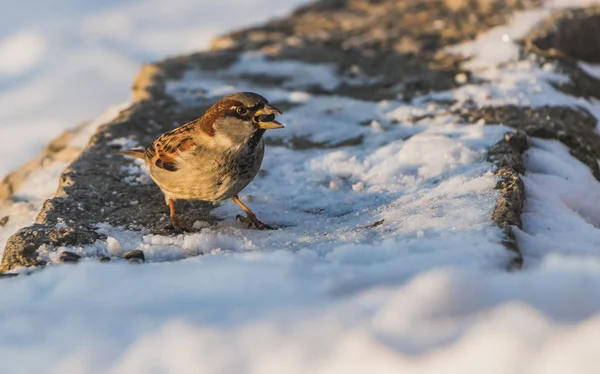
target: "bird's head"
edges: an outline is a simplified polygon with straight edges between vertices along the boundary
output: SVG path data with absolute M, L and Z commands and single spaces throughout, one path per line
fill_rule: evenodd
M 235 144 L 246 142 L 256 138 L 260 139 L 265 130 L 282 128 L 285 126 L 275 119 L 275 115 L 283 113 L 281 111 L 269 104 L 268 100 L 262 96 L 251 92 L 240 92 L 226 96 L 218 101 L 205 113 L 200 122 L 200 126 L 206 134 L 219 139 L 226 139 Z

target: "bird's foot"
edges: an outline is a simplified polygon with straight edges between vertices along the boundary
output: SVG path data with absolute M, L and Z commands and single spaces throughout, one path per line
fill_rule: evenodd
M 248 224 L 248 228 L 250 228 L 254 226 L 259 230 L 274 230 L 274 228 L 268 225 L 263 223 L 259 220 L 257 218 L 255 215 L 248 214 L 246 217 L 239 215 L 236 216 L 236 220 L 237 219 L 242 222 Z

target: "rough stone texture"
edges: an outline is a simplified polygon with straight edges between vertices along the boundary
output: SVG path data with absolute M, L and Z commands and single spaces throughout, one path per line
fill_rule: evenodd
M 20 230 L 8 240 L 7 247 L 14 249 L 5 253 L 0 271 L 4 272 L 11 269 L 10 264 L 16 263 L 22 266 L 39 266 L 44 265 L 43 260 L 39 259 L 37 255 L 37 251 L 39 247 L 45 245 L 51 247 L 55 247 L 71 245 L 77 245 L 80 243 L 87 243 L 104 238 L 102 235 L 90 229 L 86 230 L 82 228 L 53 228 L 43 225 L 34 225 Z
M 298 10 L 288 17 L 217 38 L 211 51 L 173 58 L 143 67 L 133 86 L 134 104 L 113 121 L 101 127 L 91 140 L 87 149 L 62 175 L 57 196 L 46 202 L 33 226 L 22 229 L 12 236 L 7 245 L 0 270 L 6 271 L 18 266 L 42 265 L 36 251 L 41 244 L 51 249 L 65 245 L 82 245 L 102 238 L 93 229 L 100 222 L 131 229 L 160 232 L 168 220 L 161 192 L 154 184 L 133 186 L 123 182 L 126 172 L 123 167 L 132 163 L 114 153 L 119 149 L 111 144 L 112 139 L 127 137 L 145 146 L 159 134 L 202 114 L 210 103 L 202 98 L 182 106 L 166 94 L 166 80 L 181 78 L 185 72 L 200 67 L 205 71 L 224 69 L 236 61 L 244 51 L 260 51 L 273 59 L 294 59 L 312 63 L 332 63 L 344 76 L 374 78 L 357 85 L 342 85 L 328 91 L 318 87 L 308 87 L 307 91 L 348 96 L 369 100 L 392 98 L 408 99 L 432 90 L 449 89 L 456 86 L 455 75 L 462 72 L 461 58 L 443 52 L 442 47 L 468 40 L 496 25 L 503 24 L 514 10 L 531 8 L 539 5 L 541 0 L 321 0 Z M 467 122 L 483 119 L 491 123 L 505 123 L 530 135 L 559 139 L 572 148 L 573 154 L 592 168 L 597 178 L 600 174 L 595 163 L 598 137 L 592 136 L 595 120 L 588 113 L 572 108 L 522 108 L 510 107 L 469 109 L 459 113 Z M 490 159 L 496 161 L 502 194 L 492 218 L 507 234 L 506 246 L 517 253 L 514 268 L 522 261 L 509 227 L 520 225 L 520 214 L 523 204 L 523 187 L 518 175 L 525 172 L 520 154 L 524 148 L 520 133 L 498 144 L 490 150 Z M 557 27 L 544 26 L 539 33 L 524 39 L 524 50 L 532 51 L 545 58 L 559 58 L 574 79 L 586 80 L 573 61 L 585 43 L 576 48 L 564 35 L 570 34 L 560 30 L 579 26 L 562 20 L 564 15 L 553 19 Z M 182 202 L 178 209 L 187 213 L 181 217 L 187 227 L 197 220 L 214 221 L 210 213 L 212 205 L 195 202 Z M 317 144 L 304 139 L 295 139 L 283 145 L 295 149 L 342 146 L 346 144 Z M 595 82 L 576 87 L 560 87 L 566 92 L 583 96 L 598 95 Z M 277 86 L 283 82 L 256 75 L 243 77 L 264 86 Z M 586 22 L 586 38 L 592 38 L 593 21 Z M 563 54 L 543 53 L 543 48 L 554 48 Z M 591 11 L 582 15 L 582 20 L 596 13 Z M 596 62 L 594 53 L 587 60 Z M 278 108 L 291 103 L 277 103 Z M 354 139 L 356 145 L 363 139 Z
M 525 39 L 526 50 L 547 57 L 574 61 L 579 60 L 600 63 L 600 40 L 598 36 L 600 32 L 600 5 L 587 8 L 569 9 L 558 12 L 550 17 L 540 26 L 531 32 Z
M 500 123 L 524 132 L 530 136 L 542 138 L 559 140 L 569 147 L 572 155 L 590 167 L 596 179 L 600 180 L 600 171 L 597 160 L 600 156 L 600 137 L 595 131 L 597 120 L 590 114 L 582 109 L 563 107 L 543 107 L 535 108 L 512 106 L 503 106 L 501 107 L 490 107 L 466 109 L 459 113 L 465 121 L 472 122 L 483 120 L 487 123 L 495 124 Z
M 442 52 L 442 47 L 471 39 L 483 31 L 506 22 L 508 16 L 515 10 L 530 8 L 539 4 L 540 0 L 443 0 L 414 0 L 394 1 L 372 0 L 323 0 L 299 9 L 287 18 L 269 22 L 265 25 L 240 31 L 215 39 L 212 48 L 231 50 L 250 50 L 259 49 L 276 59 L 294 59 L 308 62 L 335 63 L 342 75 L 352 76 L 363 74 L 381 77 L 381 81 L 371 85 L 337 87 L 334 92 L 367 100 L 403 97 L 408 99 L 432 90 L 449 89 L 456 86 L 455 76 L 460 70 L 461 57 Z
M 584 61 L 592 63 L 600 63 L 600 18 L 600 6 L 593 6 L 588 8 L 578 9 L 570 9 L 558 12 L 550 17 L 526 37 L 523 42 L 525 51 L 538 55 L 542 61 L 559 61 L 560 70 L 571 78 L 570 83 L 557 85 L 557 89 L 571 95 L 587 98 L 600 98 L 600 81 L 589 75 L 577 65 L 577 61 Z
M 488 159 L 496 164 L 497 168 L 495 174 L 499 179 L 498 183 L 496 187 L 501 193 L 491 218 L 504 232 L 506 237 L 503 243 L 509 250 L 515 253 L 515 256 L 509 265 L 509 269 L 513 270 L 521 268 L 523 264 L 523 258 L 520 252 L 512 230 L 513 225 L 522 229 L 521 213 L 523 209 L 525 197 L 525 187 L 520 175 L 526 172 L 525 166 L 522 158 L 522 154 L 528 147 L 527 135 L 521 131 L 505 135 L 505 138 L 493 146 L 488 151 Z

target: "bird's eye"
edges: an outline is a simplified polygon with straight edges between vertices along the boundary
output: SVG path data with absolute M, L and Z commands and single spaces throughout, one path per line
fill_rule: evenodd
M 239 115 L 244 115 L 248 113 L 248 109 L 242 106 L 238 106 L 236 110 Z

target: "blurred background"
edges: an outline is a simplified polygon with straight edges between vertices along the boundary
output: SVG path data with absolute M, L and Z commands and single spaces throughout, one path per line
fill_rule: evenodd
M 0 178 L 34 156 L 54 137 L 65 129 L 94 118 L 110 105 L 126 102 L 129 98 L 131 85 L 141 63 L 155 61 L 171 55 L 183 54 L 208 48 L 213 37 L 238 28 L 262 22 L 270 18 L 281 16 L 308 0 L 102 0 L 0 0 L 0 88 Z

